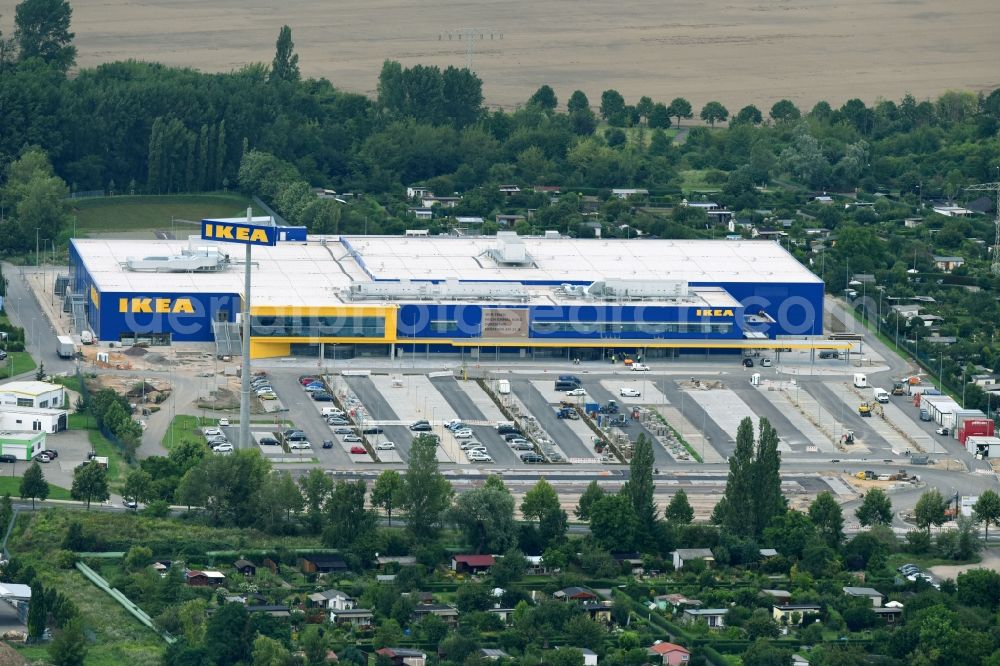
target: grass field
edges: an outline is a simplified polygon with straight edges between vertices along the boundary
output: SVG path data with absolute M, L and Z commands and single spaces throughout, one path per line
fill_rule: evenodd
M 171 231 L 172 220 L 187 220 L 197 222 L 204 218 L 215 217 L 243 217 L 250 202 L 246 197 L 231 192 L 218 194 L 106 197 L 80 200 L 74 203 L 73 213 L 76 217 L 76 230 L 79 235 L 96 233 L 153 230 Z M 197 225 L 174 221 L 174 231 L 193 232 Z M 254 209 L 254 215 L 263 213 Z
M 684 170 L 680 172 L 682 180 L 682 190 L 687 191 L 716 192 L 721 190 L 721 185 L 710 183 L 708 179 L 709 170 Z
M 25 466 L 22 463 L 22 469 L 18 470 L 21 474 L 15 477 L 7 476 L 0 477 L 0 496 L 7 494 L 14 498 L 20 497 L 19 487 Z M 68 500 L 72 499 L 68 489 L 49 483 L 49 499 L 58 500 Z M 46 468 L 45 465 L 41 465 L 44 474 Z
M 209 425 L 208 420 L 196 416 L 186 415 L 175 416 L 163 437 L 162 444 L 168 451 L 182 442 L 192 442 L 198 444 L 204 444 L 205 440 L 199 429 L 199 424 L 204 425 Z
M 11 352 L 8 356 L 7 360 L 0 364 L 0 378 L 18 375 L 36 369 L 37 365 L 28 352 Z

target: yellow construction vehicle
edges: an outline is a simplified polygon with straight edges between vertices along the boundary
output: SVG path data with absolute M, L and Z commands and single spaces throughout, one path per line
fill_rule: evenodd
M 872 405 L 867 402 L 864 402 L 859 405 L 858 410 L 860 416 L 865 417 L 870 417 L 872 412 Z

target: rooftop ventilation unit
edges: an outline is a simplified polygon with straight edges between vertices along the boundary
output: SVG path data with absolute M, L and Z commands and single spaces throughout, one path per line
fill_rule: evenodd
M 137 272 L 188 273 L 195 272 L 215 272 L 225 270 L 230 262 L 228 256 L 223 254 L 217 247 L 200 248 L 196 251 L 188 250 L 183 250 L 180 255 L 164 256 L 153 256 L 141 258 L 128 257 L 125 263 L 127 270 Z
M 528 301 L 529 295 L 525 287 L 520 283 L 494 282 L 460 283 L 452 281 L 441 283 L 399 281 L 401 282 L 365 282 L 352 284 L 346 293 L 351 301 L 376 300 L 451 300 Z
M 655 299 L 671 299 L 686 298 L 689 294 L 689 287 L 687 281 L 679 280 L 642 280 L 610 279 L 603 281 L 597 281 L 585 288 L 586 295 L 590 298 L 600 300 L 632 300 Z
M 494 260 L 498 265 L 507 266 L 519 266 L 532 264 L 533 260 L 528 253 L 525 245 L 515 232 L 497 232 L 497 242 L 496 246 L 487 250 L 486 254 Z

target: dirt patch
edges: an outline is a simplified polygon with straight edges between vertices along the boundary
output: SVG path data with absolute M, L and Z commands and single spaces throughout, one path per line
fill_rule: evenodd
M 686 390 L 718 390 L 725 389 L 726 385 L 720 380 L 701 380 L 695 379 L 693 380 L 686 380 L 678 381 L 677 383 L 680 388 Z
M 732 111 L 752 102 L 765 109 L 784 96 L 807 108 L 822 98 L 837 106 L 853 96 L 871 103 L 880 97 L 897 100 L 909 92 L 922 99 L 952 89 L 984 90 L 1000 86 L 1000 44 L 994 29 L 1000 22 L 1000 4 L 992 0 L 968 0 L 948 4 L 943 13 L 939 2 L 920 0 L 874 4 L 863 0 L 803 0 L 776 2 L 741 0 L 719 3 L 679 0 L 667 4 L 654 0 L 608 3 L 595 0 L 512 0 L 502 3 L 470 3 L 457 0 L 343 0 L 334 6 L 324 0 L 272 3 L 215 0 L 193 3 L 180 0 L 108 0 L 74 4 L 72 26 L 81 67 L 131 58 L 211 71 L 231 71 L 251 62 L 271 62 L 279 26 L 289 24 L 304 76 L 328 78 L 337 88 L 373 95 L 383 60 L 394 59 L 408 65 L 466 66 L 469 40 L 454 30 L 474 26 L 473 68 L 483 80 L 486 102 L 509 107 L 525 101 L 542 83 L 551 85 L 563 103 L 574 89 L 583 89 L 596 107 L 603 89 L 615 88 L 633 103 L 643 94 L 666 102 L 679 95 L 687 97 L 698 111 L 707 100 L 719 100 Z M 11 35 L 16 0 L 0 0 L 1 30 Z
M 972 569 L 988 569 L 996 571 L 1000 571 L 1000 555 L 995 551 L 984 551 L 980 563 L 960 565 L 942 565 L 931 567 L 930 570 L 935 576 L 942 578 L 950 578 L 955 579 L 959 574 Z

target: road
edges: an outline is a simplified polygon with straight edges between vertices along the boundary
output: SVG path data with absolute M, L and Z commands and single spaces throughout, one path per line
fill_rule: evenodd
M 25 328 L 26 349 L 39 364 L 44 363 L 46 373 L 53 374 L 76 371 L 76 360 L 60 358 L 56 353 L 56 332 L 26 281 L 25 275 L 34 269 L 20 267 L 4 262 L 2 265 L 3 275 L 7 282 L 7 295 L 5 299 L 5 308 L 12 323 Z
M 733 453 L 735 448 L 735 440 L 713 420 L 708 417 L 707 413 L 700 405 L 677 386 L 673 379 L 668 378 L 656 383 L 657 388 L 662 392 L 670 403 L 680 411 L 691 425 L 701 431 L 709 442 L 723 457 L 728 459 Z
M 511 379 L 511 389 L 524 405 L 537 420 L 539 425 L 569 458 L 594 458 L 595 454 L 565 422 L 556 416 L 555 409 L 535 387 L 528 378 L 519 378 Z
M 376 421 L 400 419 L 384 396 L 375 386 L 369 377 L 363 376 L 348 376 L 344 378 L 347 384 L 366 408 L 368 416 Z M 386 425 L 382 426 L 384 440 L 394 442 L 400 459 L 405 462 L 409 459 L 409 453 L 412 443 L 412 434 L 406 426 L 398 425 Z M 378 436 L 368 436 L 370 441 L 374 442 Z
M 331 429 L 321 415 L 319 410 L 303 389 L 298 380 L 299 373 L 294 371 L 278 372 L 268 372 L 268 377 L 275 392 L 279 397 L 288 411 L 280 415 L 282 419 L 286 419 L 305 433 L 308 440 L 312 445 L 312 457 L 316 457 L 324 467 L 338 467 L 353 466 L 348 454 L 336 443 L 330 450 L 321 448 L 322 441 L 335 438 Z
M 459 385 L 453 377 L 431 377 L 430 381 L 453 409 L 458 418 L 473 421 L 486 421 L 486 417 Z M 481 443 L 486 446 L 495 463 L 502 466 L 516 466 L 522 464 L 517 455 L 496 431 L 492 426 L 471 426 L 476 439 Z

